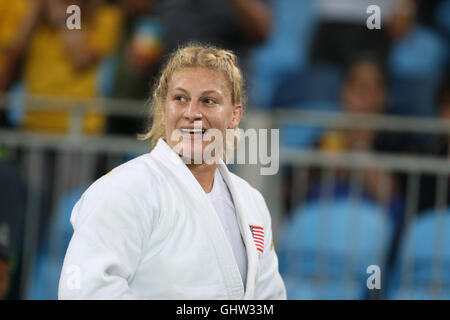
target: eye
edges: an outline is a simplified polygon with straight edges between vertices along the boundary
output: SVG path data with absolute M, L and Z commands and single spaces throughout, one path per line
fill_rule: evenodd
M 206 98 L 203 100 L 206 104 L 211 105 L 216 104 L 216 101 L 210 98 Z
M 176 96 L 175 95 L 174 100 L 181 102 L 185 102 L 186 100 L 186 98 L 182 96 Z

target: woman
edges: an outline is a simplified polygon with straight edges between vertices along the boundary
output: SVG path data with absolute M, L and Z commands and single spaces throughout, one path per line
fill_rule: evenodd
M 232 52 L 211 47 L 191 45 L 177 50 L 168 61 L 154 90 L 152 104 L 153 126 L 145 137 L 152 140 L 153 150 L 116 168 L 93 184 L 74 207 L 71 219 L 74 233 L 67 251 L 59 285 L 59 299 L 286 299 L 285 287 L 278 271 L 278 260 L 273 248 L 270 215 L 262 195 L 242 179 L 229 172 L 221 157 L 220 147 L 209 153 L 212 157 L 196 163 L 195 158 L 204 154 L 211 145 L 223 146 L 226 134 L 236 131 L 243 112 L 243 78 Z M 213 158 L 219 161 L 207 161 Z

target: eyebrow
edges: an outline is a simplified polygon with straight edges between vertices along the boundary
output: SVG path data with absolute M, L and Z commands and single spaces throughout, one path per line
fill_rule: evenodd
M 221 96 L 223 95 L 219 92 L 215 90 L 206 90 L 201 93 L 201 95 L 205 95 L 214 93 L 219 95 Z M 178 90 L 183 91 L 183 92 L 188 94 L 189 92 L 186 90 L 180 87 L 176 87 L 172 90 Z
M 188 93 L 188 91 L 180 87 L 176 87 L 172 89 L 175 90 L 173 91 L 177 90 L 184 91 L 182 92 Z
M 202 95 L 205 95 L 214 93 L 219 95 L 221 96 L 223 95 L 219 92 L 215 90 L 209 90 L 202 92 Z

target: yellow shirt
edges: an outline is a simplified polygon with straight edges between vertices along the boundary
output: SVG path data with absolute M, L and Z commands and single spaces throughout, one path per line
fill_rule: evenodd
M 76 70 L 64 45 L 59 31 L 47 25 L 41 25 L 35 32 L 30 45 L 24 69 L 24 82 L 27 92 L 32 95 L 37 95 L 70 98 L 86 98 L 95 97 L 99 63 L 81 71 Z M 120 36 L 121 18 L 120 10 L 116 7 L 111 5 L 102 5 L 96 13 L 92 25 L 84 26 L 83 16 L 81 16 L 81 31 L 85 28 L 87 43 L 99 56 L 103 57 L 112 52 L 115 48 Z M 24 122 L 25 128 L 31 130 L 62 133 L 67 132 L 69 125 L 69 114 L 65 111 L 43 111 L 27 111 Z M 91 112 L 86 114 L 83 120 L 83 131 L 88 134 L 94 134 L 103 131 L 105 122 L 105 116 Z M 73 104 L 64 99 L 60 101 L 54 100 L 58 105 L 69 109 Z M 80 32 L 78 29 L 66 32 Z
M 345 151 L 347 148 L 345 141 L 345 138 L 341 132 L 337 131 L 330 131 L 325 133 L 322 137 L 319 142 L 319 149 L 326 152 L 335 154 L 338 153 Z
M 0 0 L 0 72 L 2 72 L 3 66 L 10 47 L 13 43 L 20 27 L 21 22 L 25 16 L 29 5 L 29 0 Z

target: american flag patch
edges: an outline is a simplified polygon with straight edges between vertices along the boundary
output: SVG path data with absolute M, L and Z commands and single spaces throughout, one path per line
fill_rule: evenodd
M 256 246 L 257 250 L 263 253 L 264 249 L 264 231 L 263 227 L 257 226 L 253 226 L 251 225 L 249 226 L 253 237 L 254 242 Z

